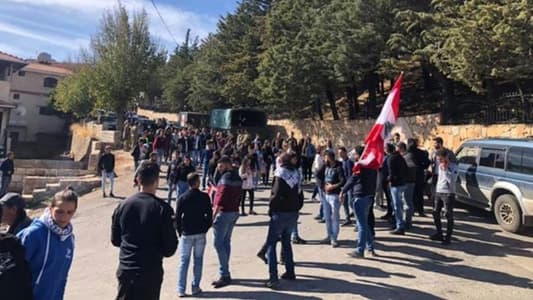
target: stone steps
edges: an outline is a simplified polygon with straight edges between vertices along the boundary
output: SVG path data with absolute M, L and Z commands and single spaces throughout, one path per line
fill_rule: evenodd
M 80 195 L 90 192 L 95 188 L 99 187 L 101 183 L 101 178 L 93 175 L 85 175 L 87 176 L 64 178 L 59 178 L 58 182 L 51 183 L 47 183 L 44 188 L 38 188 L 34 189 L 32 193 L 23 193 L 23 199 L 28 203 L 38 203 L 46 200 L 51 197 L 56 193 L 70 186 Z

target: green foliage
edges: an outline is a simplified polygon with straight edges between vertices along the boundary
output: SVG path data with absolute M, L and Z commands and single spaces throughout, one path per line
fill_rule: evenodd
M 83 118 L 88 116 L 94 108 L 94 102 L 95 98 L 94 93 L 90 85 L 93 81 L 94 74 L 90 68 L 85 67 L 79 72 L 60 81 L 51 96 L 51 101 L 55 108 L 61 111 L 71 113 L 78 118 Z

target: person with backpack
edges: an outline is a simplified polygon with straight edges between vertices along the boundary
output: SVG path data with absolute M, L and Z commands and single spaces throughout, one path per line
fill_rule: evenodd
M 25 256 L 31 270 L 32 276 L 33 295 L 35 300 L 59 300 L 63 299 L 68 275 L 74 254 L 74 242 L 73 227 L 71 223 L 72 218 L 77 209 L 78 203 L 78 196 L 70 187 L 55 194 L 53 200 L 40 218 L 34 220 L 30 226 L 18 233 L 17 237 L 20 238 L 22 245 L 26 248 Z

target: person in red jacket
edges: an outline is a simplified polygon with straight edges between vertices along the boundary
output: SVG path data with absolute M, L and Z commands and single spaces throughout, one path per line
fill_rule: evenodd
M 215 288 L 219 288 L 231 284 L 231 278 L 229 270 L 229 262 L 231 251 L 231 240 L 232 232 L 239 215 L 239 207 L 242 190 L 242 181 L 238 174 L 233 168 L 231 159 L 225 155 L 218 161 L 217 170 L 221 176 L 217 183 L 216 192 L 213 203 L 213 216 L 214 244 L 219 260 L 219 272 L 220 278 L 212 283 Z

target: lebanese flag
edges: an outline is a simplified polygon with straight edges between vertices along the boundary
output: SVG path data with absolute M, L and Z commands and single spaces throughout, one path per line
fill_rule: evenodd
M 353 173 L 358 174 L 361 166 L 371 169 L 380 169 L 383 163 L 385 146 L 385 141 L 389 139 L 392 130 L 395 125 L 399 115 L 400 99 L 400 94 L 403 78 L 403 71 L 399 76 L 394 86 L 390 92 L 379 116 L 375 124 L 365 139 L 365 149 L 358 163 L 354 165 Z

